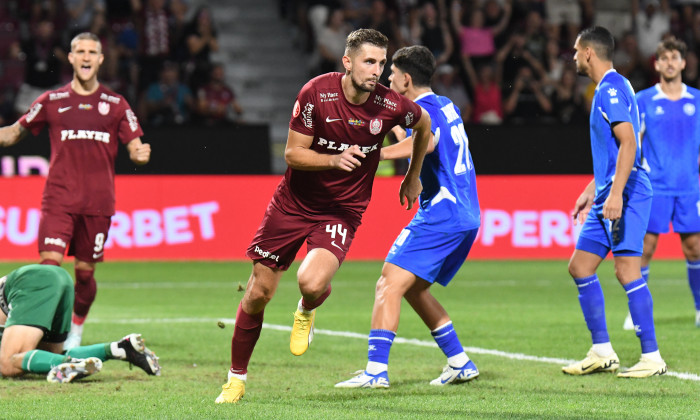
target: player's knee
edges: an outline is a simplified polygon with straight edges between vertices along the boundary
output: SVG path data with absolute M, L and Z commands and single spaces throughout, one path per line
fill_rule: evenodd
M 12 358 L 15 356 L 10 356 L 10 358 L 5 358 L 0 361 L 0 374 L 5 377 L 9 377 L 16 376 L 20 375 L 23 371 L 15 367 L 12 362 Z

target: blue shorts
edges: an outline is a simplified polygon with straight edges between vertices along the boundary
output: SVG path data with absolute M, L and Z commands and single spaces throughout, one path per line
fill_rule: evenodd
M 604 259 L 611 250 L 614 256 L 642 256 L 644 239 L 650 214 L 652 197 L 650 190 L 629 188 L 629 181 L 623 193 L 623 206 L 621 218 L 613 222 L 607 219 L 603 219 L 602 210 L 606 196 L 598 199 L 590 211 L 581 231 L 576 247 L 577 249 L 593 253 Z
M 385 260 L 410 272 L 422 279 L 431 283 L 436 282 L 444 286 L 450 282 L 466 259 L 478 232 L 478 228 L 462 232 L 439 232 L 425 229 L 418 226 L 409 224 L 399 235 L 392 246 Z
M 672 223 L 674 232 L 679 233 L 693 233 L 700 232 L 700 196 L 696 193 L 688 196 L 656 195 L 653 197 L 651 214 L 647 230 L 646 232 L 660 234 L 669 232 L 669 224 Z

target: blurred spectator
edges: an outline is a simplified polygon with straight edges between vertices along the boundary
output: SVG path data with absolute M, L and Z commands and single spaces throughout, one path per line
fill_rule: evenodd
M 443 9 L 439 14 L 435 5 L 431 2 L 426 2 L 420 10 L 420 14 L 411 27 L 411 37 L 414 42 L 425 46 L 432 52 L 436 59 L 436 67 L 446 63 L 450 58 L 454 49 L 453 43 Z M 443 6 L 445 1 L 440 1 Z
M 505 28 L 498 33 L 494 32 L 494 40 L 496 50 L 500 49 L 507 41 L 510 35 L 509 30 L 512 26 L 513 18 L 512 8 L 513 10 L 512 0 L 486 0 L 483 2 L 484 20 L 484 26 L 488 28 L 495 28 L 499 26 L 504 19 L 505 14 Z
M 501 65 L 503 73 L 502 78 L 503 88 L 509 88 L 513 85 L 514 81 L 519 73 L 521 68 L 528 67 L 536 73 L 540 75 L 544 73 L 543 61 L 538 60 L 526 47 L 527 38 L 521 33 L 517 33 L 512 35 L 508 42 L 500 49 L 496 55 L 496 59 Z
M 501 88 L 502 76 L 502 62 L 482 62 L 476 70 L 475 69 L 469 56 L 463 56 L 463 63 L 468 77 L 474 100 L 473 112 L 471 120 L 476 123 L 485 124 L 500 124 L 503 120 L 503 112 Z
M 346 17 L 354 29 L 360 28 L 367 20 L 371 14 L 372 0 L 341 0 Z
M 511 0 L 506 0 L 503 8 L 504 12 L 501 16 L 499 22 L 494 26 L 485 26 L 485 19 L 484 12 L 481 7 L 475 6 L 470 11 L 462 6 L 458 0 L 453 0 L 452 5 L 452 24 L 459 36 L 462 57 L 466 55 L 478 63 L 480 57 L 491 57 L 496 51 L 494 37 L 505 30 L 510 19 L 511 7 Z
M 682 80 L 689 86 L 697 88 L 700 88 L 700 74 L 699 69 L 698 56 L 695 51 L 688 51 L 685 58 L 686 60 L 686 66 L 683 72 L 682 76 Z
M 472 105 L 463 85 L 457 78 L 455 69 L 450 64 L 443 64 L 437 68 L 435 79 L 433 83 L 433 90 L 436 94 L 450 98 L 459 109 L 463 120 L 468 122 L 471 118 L 472 112 Z
M 115 82 L 115 90 L 125 96 L 130 103 L 136 103 L 136 99 L 141 92 L 137 89 L 140 85 L 139 76 L 140 72 L 139 59 L 139 36 L 137 31 L 133 24 L 129 22 L 121 26 L 120 30 L 116 36 L 115 42 L 117 75 Z
M 633 20 L 630 11 L 630 0 L 594 0 L 594 25 L 605 27 L 612 33 L 616 40 L 620 39 L 624 33 L 633 29 Z
M 387 9 L 387 6 L 384 0 L 372 0 L 369 17 L 361 24 L 362 28 L 374 29 L 382 33 L 388 38 L 389 42 L 387 53 L 388 62 L 380 79 L 380 83 L 384 84 L 385 86 L 389 86 L 388 77 L 390 73 L 391 58 L 396 50 L 404 44 L 403 39 L 400 33 L 395 14 L 391 11 Z
M 550 92 L 551 88 L 558 84 L 562 76 L 566 63 L 560 52 L 559 43 L 557 39 L 551 38 L 547 41 L 545 52 L 545 57 L 543 65 L 544 74 L 542 76 L 543 82 L 547 91 Z
M 511 90 L 503 105 L 504 113 L 509 121 L 516 124 L 529 123 L 535 121 L 542 121 L 552 112 L 552 105 L 551 101 L 543 91 L 541 82 L 536 78 L 532 70 L 528 67 L 522 67 L 519 71 L 514 82 Z
M 658 44 L 666 33 L 670 33 L 670 10 L 668 0 L 641 0 L 641 9 L 640 6 L 640 0 L 632 0 L 631 7 L 640 52 L 645 60 L 650 60 L 655 54 Z
M 68 28 L 68 36 L 67 41 L 70 41 L 73 37 L 79 33 L 89 31 L 90 28 L 95 15 L 104 14 L 105 12 L 105 0 L 63 0 L 68 17 L 67 30 Z
M 557 122 L 564 124 L 581 124 L 586 122 L 588 117 L 584 107 L 584 99 L 582 94 L 578 88 L 576 71 L 574 67 L 568 65 L 563 71 L 560 79 L 556 85 L 551 98 L 553 113 Z
M 231 87 L 226 84 L 224 68 L 221 64 L 214 64 L 211 71 L 210 80 L 208 84 L 200 88 L 197 93 L 197 112 L 199 116 L 205 124 L 210 125 L 240 119 L 243 113 L 243 109 L 238 102 L 234 92 Z
M 613 57 L 613 64 L 618 73 L 626 77 L 632 85 L 636 92 L 649 86 L 647 60 L 643 58 L 641 53 L 638 48 L 637 40 L 633 32 L 627 31 L 623 36 L 617 47 Z
M 187 1 L 183 0 L 170 0 L 169 7 L 169 20 L 168 24 L 169 28 L 170 52 L 170 60 L 179 63 L 186 63 L 189 55 L 186 38 L 188 26 L 187 16 L 189 8 Z
M 62 82 L 62 65 L 67 62 L 67 55 L 62 49 L 52 21 L 47 19 L 39 22 L 33 29 L 31 38 L 21 44 L 21 48 L 25 63 L 25 72 L 24 81 L 18 92 L 15 104 L 15 108 L 18 113 L 24 113 L 29 109 L 33 101 L 45 91 L 57 88 Z
M 548 38 L 557 40 L 558 42 L 562 40 L 561 30 L 564 28 L 566 33 L 565 44 L 573 46 L 576 38 L 581 29 L 582 15 L 580 0 L 547 0 L 545 3 L 545 12 Z
M 341 72 L 345 72 L 342 62 L 342 58 L 345 51 L 345 45 L 347 36 L 351 31 L 350 25 L 345 22 L 344 13 L 341 9 L 332 9 L 329 14 L 325 25 L 316 36 L 316 41 L 319 57 L 318 74 L 322 74 L 335 71 Z
M 149 124 L 156 126 L 178 124 L 182 124 L 188 121 L 190 116 L 190 111 L 194 105 L 192 95 L 188 86 L 180 82 L 178 72 L 178 68 L 175 63 L 167 62 L 163 66 L 160 75 L 160 80 L 150 85 L 147 90 L 143 102 L 142 113 Z
M 168 59 L 170 52 L 169 25 L 166 7 L 166 0 L 147 0 L 146 5 L 140 16 L 139 34 L 140 44 L 140 52 L 139 63 L 140 67 L 139 84 L 141 89 L 148 86 L 158 80 L 160 72 L 164 62 Z
M 525 38 L 525 47 L 538 62 L 543 62 L 545 54 L 546 45 L 547 41 L 547 37 L 542 16 L 539 12 L 533 10 L 528 12 L 526 16 L 524 33 L 523 34 Z
M 207 7 L 200 7 L 196 13 L 187 31 L 186 40 L 187 45 L 192 67 L 189 77 L 189 83 L 191 87 L 195 89 L 207 83 L 211 68 L 211 53 L 218 51 L 219 47 L 217 36 L 217 31 L 212 20 L 211 10 Z

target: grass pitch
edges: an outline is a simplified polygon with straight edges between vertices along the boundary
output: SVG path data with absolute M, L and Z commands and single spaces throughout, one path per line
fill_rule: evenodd
M 700 418 L 700 363 L 697 356 L 700 345 L 700 329 L 694 327 L 694 312 L 683 261 L 655 261 L 652 265 L 650 287 L 654 298 L 656 326 L 661 353 L 669 365 L 670 375 L 642 380 L 623 380 L 607 373 L 575 378 L 561 373 L 562 363 L 584 357 L 591 343 L 578 303 L 576 288 L 567 273 L 565 261 L 531 262 L 498 262 L 468 261 L 447 289 L 437 285 L 432 290 L 448 310 L 462 342 L 482 373 L 476 381 L 456 386 L 432 387 L 427 383 L 440 374 L 445 359 L 418 316 L 404 303 L 398 335 L 390 356 L 390 390 L 358 390 L 336 389 L 332 386 L 365 366 L 374 287 L 382 262 L 346 262 L 334 280 L 332 295 L 317 312 L 315 340 L 306 355 L 295 357 L 289 351 L 289 331 L 299 294 L 295 276 L 296 264 L 282 279 L 277 294 L 265 312 L 265 325 L 249 368 L 247 394 L 238 405 L 217 405 L 213 402 L 226 378 L 235 310 L 250 272 L 250 263 L 185 262 L 181 263 L 103 263 L 97 268 L 98 295 L 85 328 L 84 344 L 114 341 L 129 333 L 140 332 L 161 359 L 162 377 L 151 377 L 121 361 L 107 361 L 100 373 L 72 384 L 48 384 L 42 375 L 27 375 L 20 379 L 0 379 L 0 419 L 231 419 L 352 419 L 537 418 L 576 419 L 582 418 L 681 419 Z M 627 310 L 626 295 L 614 278 L 612 264 L 607 260 L 598 272 L 606 295 L 607 316 L 612 343 L 624 366 L 632 366 L 640 355 L 639 341 L 634 334 L 621 328 Z M 2 263 L 0 272 L 7 273 L 21 264 Z

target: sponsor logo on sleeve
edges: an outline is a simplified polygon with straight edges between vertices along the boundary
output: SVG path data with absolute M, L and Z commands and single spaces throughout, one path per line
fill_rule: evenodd
M 28 122 L 30 122 L 35 118 L 42 108 L 42 104 L 40 103 L 36 103 L 29 110 L 25 119 Z
M 300 112 L 300 105 L 298 100 L 296 100 L 294 105 L 292 114 L 293 118 L 295 118 L 299 116 Z
M 380 133 L 382 128 L 382 120 L 378 119 L 374 119 L 370 121 L 370 124 L 369 129 L 371 134 L 376 135 Z
M 405 122 L 406 126 L 410 126 L 412 123 L 414 119 L 414 115 L 412 112 L 408 112 L 405 116 Z
M 138 130 L 138 120 L 136 116 L 132 110 L 131 109 L 127 109 L 126 111 L 126 115 L 128 122 L 130 128 L 132 132 L 134 132 Z
M 312 103 L 307 103 L 304 108 L 304 110 L 302 113 L 303 122 L 306 127 L 310 129 L 313 128 L 313 118 L 312 113 L 314 106 Z

